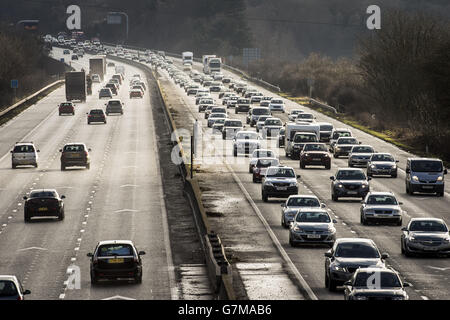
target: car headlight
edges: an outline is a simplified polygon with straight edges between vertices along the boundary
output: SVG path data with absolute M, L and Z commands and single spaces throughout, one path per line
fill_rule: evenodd
M 341 265 L 333 264 L 331 267 L 331 269 L 335 271 L 339 271 L 344 272 L 345 270 L 345 268 L 340 266 Z
M 417 241 L 415 237 L 414 236 L 410 236 L 409 235 L 408 240 L 412 242 L 416 242 Z
M 336 151 L 340 151 L 342 149 L 340 147 L 336 147 Z
M 336 230 L 334 227 L 330 226 L 328 228 L 328 232 L 333 234 L 334 232 L 335 234 Z
M 297 226 L 296 226 L 292 229 L 296 232 L 302 232 L 302 231 L 301 227 Z
M 365 296 L 354 296 L 354 299 L 357 300 L 361 301 L 362 300 L 367 300 L 367 297 Z
M 272 182 L 269 181 L 264 183 L 266 184 L 264 185 L 269 186 L 273 186 Z
M 306 157 L 309 157 L 309 154 L 307 153 L 303 155 Z
M 437 179 L 437 181 L 442 181 L 443 180 L 443 176 L 439 176 Z
M 394 169 L 398 166 L 395 164 L 394 164 L 390 167 L 393 169 Z
M 366 188 L 369 186 L 367 184 L 363 184 L 362 183 L 361 188 Z
M 450 237 L 448 237 L 444 239 L 443 238 L 443 242 L 448 243 L 450 242 Z
M 377 168 L 376 167 L 376 166 L 372 164 L 370 167 L 373 169 Z
M 415 181 L 419 181 L 418 177 L 417 176 L 413 176 L 412 179 Z
M 297 186 L 297 182 L 291 182 L 290 185 L 291 187 L 296 186 Z
M 338 188 L 343 188 L 343 185 L 342 184 L 338 184 Z

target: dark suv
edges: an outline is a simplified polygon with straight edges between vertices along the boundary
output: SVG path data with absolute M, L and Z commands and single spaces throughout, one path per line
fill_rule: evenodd
M 89 150 L 84 143 L 69 143 L 64 146 L 64 148 L 59 150 L 61 153 L 61 171 L 66 170 L 66 167 L 79 166 L 83 166 L 87 168 L 85 169 L 90 169 L 90 159 L 89 152 L 91 151 L 90 147 Z
M 59 109 L 59 113 L 60 117 L 62 114 L 70 114 L 74 115 L 75 113 L 74 104 L 71 102 L 64 102 L 60 104 L 58 108 Z
M 332 179 L 331 186 L 332 201 L 338 201 L 339 197 L 353 197 L 360 198 L 364 199 L 367 194 L 370 190 L 369 182 L 368 181 L 372 179 L 366 176 L 363 170 L 358 168 L 343 168 L 338 170 L 335 176 L 330 176 L 331 181 Z
M 325 169 L 331 169 L 331 158 L 326 146 L 324 143 L 306 143 L 303 148 L 300 154 L 300 168 L 305 169 L 305 165 L 314 165 L 325 166 Z
M 94 122 L 102 122 L 105 124 L 107 123 L 106 116 L 103 110 L 101 109 L 93 109 L 88 113 L 87 114 L 87 124 L 90 124 Z
M 300 175 L 295 175 L 294 169 L 290 167 L 278 166 L 268 167 L 261 186 L 262 196 L 262 201 L 267 202 L 270 197 L 283 198 L 287 198 L 291 195 L 295 195 L 298 194 L 298 186 L 297 179 L 300 178 Z

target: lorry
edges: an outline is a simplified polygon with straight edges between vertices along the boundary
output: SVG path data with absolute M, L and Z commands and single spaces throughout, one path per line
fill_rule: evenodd
M 317 137 L 318 142 L 320 138 L 320 125 L 314 123 L 302 122 L 289 122 L 285 124 L 285 139 L 284 144 L 285 148 L 286 156 L 290 157 L 294 152 L 294 144 L 295 144 L 293 139 L 295 135 L 295 133 L 300 132 L 310 132 L 314 133 Z
M 182 52 L 182 56 L 183 66 L 184 64 L 188 64 L 192 65 L 193 63 L 193 53 L 191 52 L 185 51 L 187 52 Z
M 85 102 L 86 100 L 86 76 L 84 71 L 76 71 L 72 72 L 66 72 L 65 75 L 66 101 L 78 100 Z
M 207 60 L 206 70 L 208 70 L 204 73 L 209 74 L 210 74 L 214 72 L 220 72 L 222 63 L 221 58 L 215 56 L 213 57 L 209 57 Z
M 104 79 L 104 77 L 106 73 L 106 57 L 104 56 L 95 56 L 89 59 L 89 75 L 98 74 L 102 82 Z
M 208 74 L 209 70 L 208 65 L 208 59 L 213 57 L 217 57 L 214 55 L 203 55 L 202 58 L 203 68 L 203 72 L 206 74 Z

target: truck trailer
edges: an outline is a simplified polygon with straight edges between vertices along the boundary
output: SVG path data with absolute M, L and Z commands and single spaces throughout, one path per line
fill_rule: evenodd
M 84 102 L 86 101 L 86 76 L 84 71 L 78 71 L 74 72 L 65 72 L 65 79 L 66 99 L 67 101 L 78 100 Z

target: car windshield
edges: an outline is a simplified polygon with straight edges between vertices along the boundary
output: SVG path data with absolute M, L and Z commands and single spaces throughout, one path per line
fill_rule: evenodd
M 109 105 L 115 106 L 120 105 L 121 105 L 121 102 L 119 101 L 109 101 Z
M 68 107 L 72 106 L 72 103 L 61 103 L 61 105 L 59 106 L 64 107 Z
M 394 196 L 388 195 L 372 195 L 368 197 L 367 204 L 374 205 L 396 205 L 398 204 L 396 199 Z
M 18 295 L 18 291 L 14 282 L 9 280 L 0 280 L 0 297 L 9 297 Z
M 293 110 L 291 113 L 291 115 L 296 115 L 304 112 L 301 110 Z
M 265 123 L 266 126 L 272 126 L 276 125 L 277 126 L 281 126 L 282 124 L 281 120 L 275 119 L 277 120 L 266 120 Z
M 284 103 L 280 100 L 271 100 L 271 103 L 274 104 L 281 104 Z
M 99 109 L 95 110 L 91 110 L 90 113 L 91 115 L 95 115 L 96 113 L 96 115 L 101 114 L 103 114 L 103 110 L 97 110 Z
M 320 125 L 320 131 L 332 131 L 333 127 L 334 126 L 328 125 Z
M 294 142 L 313 142 L 317 141 L 317 138 L 315 134 L 296 134 L 294 137 Z
M 55 192 L 51 191 L 36 191 L 38 192 L 33 192 L 30 194 L 30 198 L 57 198 L 57 194 Z
M 108 245 L 102 245 L 98 250 L 98 255 L 99 257 L 118 256 L 133 256 L 133 250 L 131 246 L 127 244 L 112 244 Z
M 214 113 L 212 114 L 211 114 L 210 118 L 225 118 L 226 116 L 226 114 L 224 113 Z
M 368 243 L 364 243 L 356 242 L 353 243 L 349 242 L 344 242 L 346 243 L 341 243 L 337 246 L 335 254 L 336 257 L 349 258 L 380 258 L 378 250 Z
M 356 139 L 354 138 L 340 138 L 337 143 L 338 144 L 356 144 L 358 143 Z
M 236 135 L 236 139 L 254 139 L 256 140 L 258 138 L 258 134 L 253 132 L 241 132 Z
M 313 117 L 313 115 L 311 114 L 306 113 L 302 113 L 298 115 L 297 118 L 300 119 L 312 119 Z
M 412 231 L 435 232 L 447 232 L 448 230 L 445 224 L 441 223 L 443 222 L 428 220 L 430 221 L 412 221 L 409 230 Z
M 443 170 L 441 161 L 433 160 L 413 160 L 415 161 L 411 161 L 411 170 L 415 172 L 440 172 Z
M 273 166 L 277 166 L 279 165 L 279 161 L 276 159 L 259 159 L 255 167 L 262 168 Z
M 295 178 L 295 174 L 292 168 L 270 168 L 267 173 L 266 176 L 269 177 L 280 177 Z
M 225 108 L 213 108 L 212 111 L 212 113 L 226 113 L 226 112 Z
M 354 148 L 350 151 L 353 153 L 373 153 L 374 151 L 372 147 L 360 146 L 355 146 L 357 147 L 352 147 Z
M 339 171 L 336 177 L 337 180 L 366 180 L 365 174 L 361 171 L 353 170 L 343 170 Z
M 259 115 L 270 114 L 270 110 L 265 108 L 261 109 L 253 109 L 252 114 L 255 115 Z
M 306 144 L 303 150 L 306 151 L 320 151 L 327 152 L 327 148 L 325 144 Z
M 289 208 L 290 206 L 297 207 L 320 207 L 320 203 L 318 199 L 314 198 L 298 197 L 293 197 L 288 200 L 287 205 Z
M 225 126 L 232 127 L 242 127 L 242 122 L 240 121 L 226 121 L 225 124 Z
M 374 162 L 394 162 L 394 158 L 391 155 L 387 154 L 375 154 L 371 157 L 371 161 Z
M 344 132 L 335 132 L 333 135 L 333 139 L 338 139 L 340 137 L 351 137 L 351 133 L 346 131 Z
M 330 223 L 331 221 L 329 215 L 325 212 L 299 212 L 296 216 L 296 222 L 300 222 L 319 223 Z
M 217 119 L 214 123 L 214 125 L 220 124 L 224 124 L 225 120 L 225 118 L 221 118 Z
M 85 150 L 84 145 L 66 145 L 64 148 L 64 152 L 78 152 L 83 151 Z
M 265 120 L 269 117 L 267 116 L 261 116 L 258 118 L 258 122 L 265 122 Z
M 32 145 L 17 145 L 16 147 L 15 145 L 13 152 L 16 153 L 32 153 L 36 151 Z
M 109 95 L 110 93 L 110 89 L 101 89 L 100 94 L 104 94 Z
M 380 271 L 374 271 L 372 272 L 358 272 L 355 278 L 353 285 L 354 287 L 363 288 L 367 288 L 372 287 L 374 277 L 380 281 L 377 284 L 380 289 L 389 288 L 401 288 L 402 286 L 399 278 L 396 274 L 392 272 Z
M 252 155 L 253 158 L 273 157 L 274 157 L 274 155 L 273 151 L 269 150 L 255 150 Z

